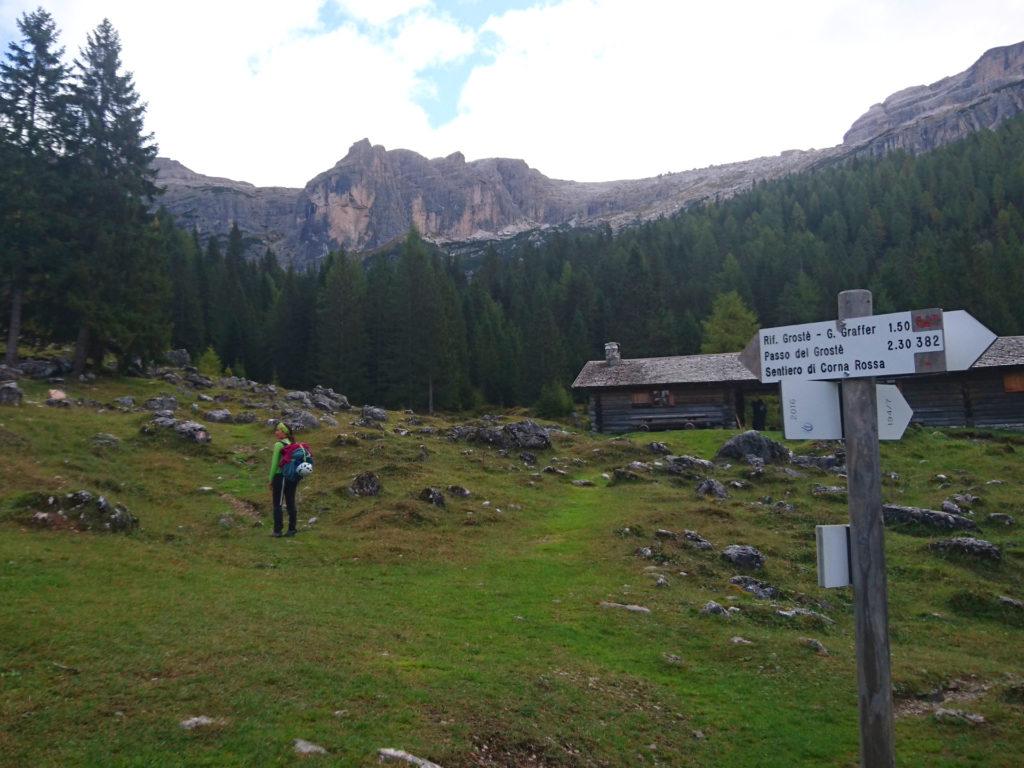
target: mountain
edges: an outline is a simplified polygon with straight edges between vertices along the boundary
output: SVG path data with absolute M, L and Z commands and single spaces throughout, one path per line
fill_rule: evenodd
M 607 224 L 614 228 L 671 214 L 691 204 L 733 195 L 754 183 L 800 172 L 852 156 L 876 156 L 900 149 L 917 154 L 993 127 L 1024 110 L 1024 43 L 989 50 L 970 69 L 932 84 L 904 89 L 875 105 L 853 124 L 840 145 L 822 150 L 791 150 L 775 156 L 642 179 L 587 183 L 552 179 L 518 159 L 496 158 L 467 162 L 461 152 L 432 160 L 405 149 L 388 150 L 363 138 L 332 168 L 311 179 L 304 188 L 256 187 L 248 183 L 201 175 L 170 159 L 159 157 L 155 163 L 159 183 L 167 189 L 160 201 L 185 226 L 193 226 L 202 234 L 225 234 L 236 222 L 255 252 L 270 247 L 284 263 L 313 264 L 338 246 L 357 253 L 386 245 L 415 226 L 427 239 L 440 244 L 501 239 L 534 229 Z

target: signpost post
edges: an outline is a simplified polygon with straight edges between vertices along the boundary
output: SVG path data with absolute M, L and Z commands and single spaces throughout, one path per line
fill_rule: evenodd
M 891 768 L 895 765 L 894 738 L 879 439 L 900 439 L 913 413 L 895 385 L 876 385 L 875 378 L 968 369 L 997 338 L 966 312 L 932 309 L 873 316 L 872 295 L 868 290 L 850 290 L 838 294 L 838 320 L 759 330 L 740 355 L 740 361 L 764 383 L 780 382 L 785 436 L 792 439 L 846 439 L 850 532 L 843 526 L 818 526 L 819 582 L 825 587 L 853 585 L 855 599 L 856 645 L 860 722 L 861 765 L 865 768 Z

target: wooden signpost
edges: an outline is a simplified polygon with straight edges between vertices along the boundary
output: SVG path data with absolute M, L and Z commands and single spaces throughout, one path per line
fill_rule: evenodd
M 846 439 L 850 526 L 818 526 L 819 584 L 829 587 L 852 583 L 855 598 L 856 646 L 860 720 L 861 765 L 865 768 L 892 768 L 895 764 L 894 737 L 879 439 L 900 439 L 913 413 L 895 385 L 876 385 L 875 378 L 968 369 L 997 337 L 966 312 L 935 309 L 874 315 L 870 290 L 850 290 L 838 294 L 838 320 L 759 330 L 739 358 L 763 383 L 781 383 L 783 416 L 787 439 Z

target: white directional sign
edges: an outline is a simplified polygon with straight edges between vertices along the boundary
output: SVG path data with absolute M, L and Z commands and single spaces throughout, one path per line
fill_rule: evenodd
M 765 383 L 777 382 L 788 378 L 822 380 L 940 372 L 946 370 L 942 309 L 928 309 L 854 318 L 844 321 L 829 321 L 773 328 L 761 329 L 740 356 L 741 361 Z
M 837 382 L 785 379 L 781 383 L 784 434 L 787 439 L 839 440 L 844 436 L 841 414 L 839 386 Z M 878 431 L 880 440 L 900 440 L 914 413 L 896 385 L 876 385 L 877 397 Z
M 781 392 L 784 433 L 787 439 L 806 439 L 829 440 L 841 439 L 843 433 L 840 411 L 840 397 L 838 384 L 834 382 L 793 379 L 784 379 L 781 384 Z
M 910 422 L 913 412 L 897 386 L 893 385 L 880 384 L 876 386 L 877 393 L 878 427 L 879 440 L 900 440 Z
M 998 337 L 967 312 L 962 310 L 944 312 L 944 325 L 946 345 L 946 369 L 952 371 L 969 369 Z

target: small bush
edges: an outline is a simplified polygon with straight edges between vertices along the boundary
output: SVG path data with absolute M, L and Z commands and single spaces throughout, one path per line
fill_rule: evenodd
M 543 418 L 558 418 L 570 415 L 573 410 L 573 401 L 567 390 L 558 383 L 552 382 L 542 388 L 540 396 L 535 405 L 536 414 Z
M 222 362 L 214 349 L 210 345 L 196 362 L 196 366 L 201 374 L 211 377 L 218 377 L 222 374 L 223 368 Z

